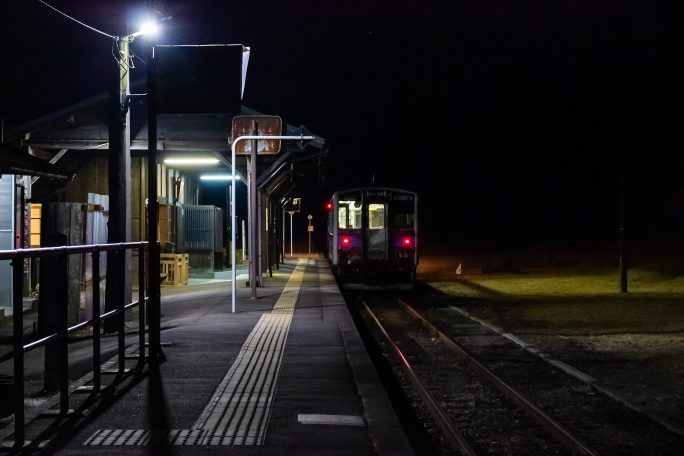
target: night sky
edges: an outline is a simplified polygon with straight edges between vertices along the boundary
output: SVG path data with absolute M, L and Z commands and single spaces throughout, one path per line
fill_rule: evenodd
M 170 18 L 158 42 L 174 44 L 239 43 L 252 47 L 244 104 L 264 113 L 281 115 L 291 125 L 303 124 L 326 139 L 330 147 L 326 185 L 319 193 L 304 194 L 304 209 L 323 217 L 322 202 L 336 189 L 374 183 L 417 190 L 421 196 L 424 244 L 500 248 L 540 244 L 575 246 L 617 243 L 621 159 L 624 166 L 628 227 L 634 248 L 675 250 L 684 245 L 684 146 L 682 137 L 684 66 L 681 1 L 551 1 L 547 0 L 444 2 L 298 0 L 284 2 L 175 0 L 156 3 Z M 35 0 L 5 0 L 0 4 L 3 74 L 0 110 L 7 128 L 107 90 L 108 72 L 115 71 L 109 39 L 67 20 Z M 147 2 L 55 0 L 49 3 L 86 23 L 113 35 L 134 29 L 135 13 Z M 144 76 L 144 63 L 137 61 L 133 76 Z M 140 41 L 132 45 L 144 57 Z

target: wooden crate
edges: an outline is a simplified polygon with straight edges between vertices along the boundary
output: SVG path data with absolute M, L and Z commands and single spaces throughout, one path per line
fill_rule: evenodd
M 189 254 L 176 254 L 160 253 L 160 271 L 164 278 L 161 283 L 161 285 L 188 285 L 189 265 Z

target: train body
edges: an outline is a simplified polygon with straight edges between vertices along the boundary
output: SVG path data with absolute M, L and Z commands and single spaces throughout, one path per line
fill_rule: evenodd
M 356 286 L 386 286 L 411 287 L 414 281 L 419 258 L 418 253 L 418 198 L 415 192 L 393 188 L 364 187 L 335 192 L 328 206 L 328 254 L 333 272 L 343 286 L 350 288 Z

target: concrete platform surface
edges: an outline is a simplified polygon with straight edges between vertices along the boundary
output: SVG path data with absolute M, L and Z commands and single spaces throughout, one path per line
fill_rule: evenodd
M 270 277 L 266 275 L 255 299 L 250 298 L 250 289 L 239 282 L 236 314 L 230 313 L 230 286 L 228 282 L 207 284 L 165 297 L 162 304 L 162 339 L 166 359 L 157 367 L 147 364 L 142 373 L 128 375 L 112 393 L 95 399 L 83 394 L 71 393 L 70 405 L 76 412 L 60 422 L 57 432 L 44 431 L 53 421 L 37 419 L 27 425 L 27 439 L 48 445 L 38 452 L 70 455 L 91 454 L 204 454 L 409 455 L 412 450 L 363 345 L 342 297 L 325 260 L 314 255 L 294 255 Z M 127 341 L 127 352 L 134 354 L 140 349 L 134 336 Z

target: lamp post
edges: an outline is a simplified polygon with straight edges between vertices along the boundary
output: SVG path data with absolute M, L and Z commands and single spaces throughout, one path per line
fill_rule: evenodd
M 152 23 L 146 23 L 139 32 L 116 38 L 116 46 L 118 51 L 116 81 L 111 93 L 110 104 L 108 175 L 109 189 L 108 243 L 131 241 L 131 182 L 130 133 L 130 66 L 130 45 L 137 36 L 156 32 L 156 26 Z M 131 270 L 125 266 L 131 263 L 131 250 L 124 252 L 112 252 L 107 255 L 107 283 L 105 305 L 107 311 L 114 310 L 119 302 L 127 303 L 131 301 Z M 117 322 L 109 319 L 105 324 L 105 332 L 114 332 Z M 122 317 L 119 324 L 124 323 Z

